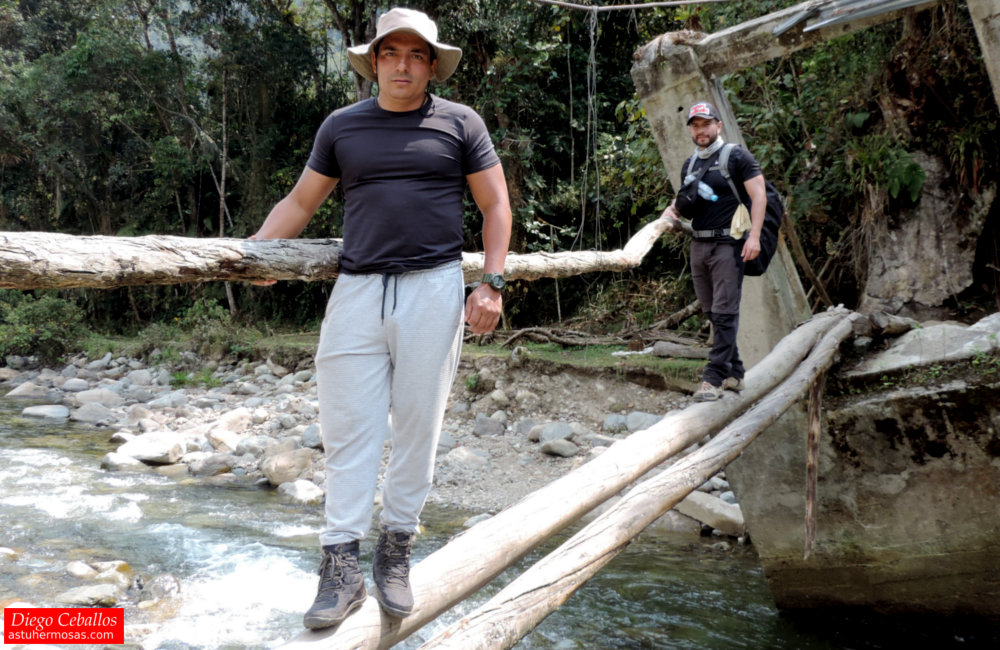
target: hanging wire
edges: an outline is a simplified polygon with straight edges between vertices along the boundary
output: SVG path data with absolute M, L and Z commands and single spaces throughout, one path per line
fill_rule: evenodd
M 599 164 L 596 158 L 597 144 L 596 110 L 595 103 L 597 79 L 596 68 L 596 46 L 598 37 L 597 22 L 597 11 L 590 11 L 589 25 L 590 33 L 590 48 L 588 60 L 586 79 L 587 101 L 587 117 L 585 135 L 586 146 L 580 194 L 581 206 L 580 224 L 573 242 L 570 248 L 576 248 L 578 244 L 582 247 L 583 235 L 586 225 L 586 217 L 591 163 L 593 163 L 595 182 L 595 209 L 594 213 L 595 227 L 595 246 L 600 244 L 600 222 L 599 218 L 600 202 L 600 185 Z

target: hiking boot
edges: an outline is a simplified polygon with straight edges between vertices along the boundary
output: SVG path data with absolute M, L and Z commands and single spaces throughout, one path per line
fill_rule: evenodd
M 373 573 L 375 588 L 375 596 L 384 611 L 391 616 L 402 618 L 411 613 L 413 608 L 413 598 L 409 580 L 409 561 L 414 534 L 409 532 L 389 531 L 383 528 L 378 539 L 373 564 Z
M 745 387 L 745 383 L 743 378 L 729 377 L 724 379 L 722 384 L 722 388 L 728 390 L 737 391 L 742 391 Z
M 320 629 L 339 625 L 347 616 L 360 607 L 367 596 L 358 560 L 359 554 L 359 542 L 355 541 L 323 547 L 324 555 L 319 568 L 320 578 L 317 595 L 313 604 L 304 616 L 303 623 L 307 629 Z
M 695 400 L 700 402 L 717 400 L 721 398 L 723 394 L 723 389 L 721 386 L 717 387 L 712 385 L 707 381 L 703 381 L 700 388 L 693 396 Z

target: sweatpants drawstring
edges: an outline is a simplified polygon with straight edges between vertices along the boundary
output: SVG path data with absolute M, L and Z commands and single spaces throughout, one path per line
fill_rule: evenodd
M 394 286 L 392 313 L 393 315 L 395 309 L 397 300 L 398 280 L 397 274 L 387 274 L 382 274 L 383 293 L 381 311 L 381 319 L 384 323 L 384 318 L 385 300 L 387 292 L 387 287 L 390 277 L 392 277 Z

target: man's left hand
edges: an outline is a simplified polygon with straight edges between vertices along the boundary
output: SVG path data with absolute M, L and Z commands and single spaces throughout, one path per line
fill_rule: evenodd
M 758 257 L 760 250 L 760 243 L 759 236 L 755 236 L 751 235 L 745 242 L 742 252 L 742 258 L 745 263 Z
M 466 301 L 465 312 L 465 319 L 474 334 L 485 334 L 493 331 L 496 327 L 502 311 L 502 294 L 486 284 L 480 284 L 475 290 L 471 292 Z

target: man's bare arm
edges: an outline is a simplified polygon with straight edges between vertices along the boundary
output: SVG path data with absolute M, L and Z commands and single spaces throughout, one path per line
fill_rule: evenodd
M 274 206 L 257 233 L 250 237 L 253 239 L 295 238 L 302 232 L 319 207 L 337 185 L 339 179 L 322 175 L 307 167 L 303 172 L 293 189 L 280 201 Z
M 484 258 L 484 273 L 503 273 L 510 238 L 512 219 L 507 187 L 502 167 L 499 163 L 493 167 L 467 176 L 471 192 L 484 217 L 483 234 Z M 467 298 L 465 318 L 474 334 L 487 333 L 495 329 L 502 311 L 502 298 L 500 293 L 483 283 Z

